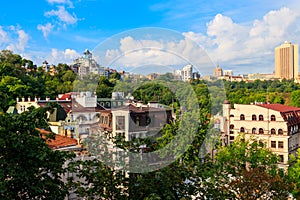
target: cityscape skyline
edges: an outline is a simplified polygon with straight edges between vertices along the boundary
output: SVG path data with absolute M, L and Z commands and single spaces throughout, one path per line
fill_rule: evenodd
M 253 73 L 258 72 L 271 74 L 274 70 L 274 48 L 287 40 L 296 44 L 300 43 L 299 33 L 300 27 L 300 7 L 295 0 L 272 2 L 268 0 L 263 2 L 257 1 L 252 2 L 226 1 L 221 2 L 215 1 L 206 2 L 192 1 L 187 2 L 177 1 L 157 1 L 145 2 L 135 1 L 131 2 L 115 1 L 87 1 L 55 0 L 47 0 L 35 2 L 36 7 L 31 6 L 30 1 L 18 2 L 17 6 L 11 2 L 4 2 L 0 9 L 0 49 L 9 49 L 32 61 L 40 67 L 45 59 L 51 64 L 65 63 L 70 64 L 72 60 L 78 58 L 85 49 L 93 50 L 97 45 L 114 35 L 130 29 L 145 27 L 160 27 L 177 31 L 184 38 L 190 38 L 199 44 L 208 54 L 215 66 L 219 65 L 223 68 L 233 70 L 236 74 Z M 119 38 L 123 43 L 131 48 L 140 40 L 133 38 Z M 156 39 L 150 39 L 147 43 L 156 43 Z M 157 58 L 158 62 L 163 56 Z M 179 47 L 179 42 L 174 45 Z M 119 46 L 116 50 L 122 50 Z

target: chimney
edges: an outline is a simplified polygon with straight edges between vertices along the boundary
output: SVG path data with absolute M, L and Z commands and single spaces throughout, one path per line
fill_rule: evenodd
M 17 96 L 16 101 L 19 102 L 19 97 L 18 98 Z
M 28 102 L 31 102 L 31 97 L 29 96 L 28 98 Z
M 35 95 L 34 101 L 37 102 L 38 100 L 36 96 Z
M 22 98 L 22 102 L 25 102 L 25 98 L 23 96 Z
M 46 101 L 49 101 L 51 99 L 48 97 L 46 97 Z

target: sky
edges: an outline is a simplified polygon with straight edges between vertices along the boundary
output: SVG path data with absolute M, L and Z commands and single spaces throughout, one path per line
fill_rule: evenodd
M 258 73 L 272 73 L 274 69 L 274 48 L 285 41 L 289 41 L 296 44 L 300 44 L 300 3 L 296 0 L 221 0 L 190 0 L 186 1 L 178 0 L 130 0 L 126 1 L 106 0 L 14 0 L 2 2 L 0 8 L 0 49 L 8 49 L 34 62 L 37 66 L 41 66 L 43 61 L 47 60 L 49 64 L 67 63 L 71 64 L 73 59 L 80 57 L 86 49 L 92 50 L 93 54 L 103 66 L 112 61 L 116 68 L 123 66 L 145 66 L 153 64 L 157 66 L 169 64 L 176 65 L 183 64 L 176 61 L 178 56 L 197 64 L 203 60 L 202 55 L 204 51 L 214 67 L 218 65 L 224 69 L 233 70 L 235 74 Z M 169 52 L 176 52 L 175 57 Z M 145 49 L 151 47 L 151 52 Z M 99 49 L 106 51 L 100 53 Z

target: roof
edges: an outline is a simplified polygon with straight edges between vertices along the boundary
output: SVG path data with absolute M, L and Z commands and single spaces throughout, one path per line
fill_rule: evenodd
M 14 114 L 18 114 L 18 112 L 16 108 L 14 107 L 16 106 L 10 106 L 6 112 L 7 113 Z
M 78 144 L 76 139 L 71 138 L 64 136 L 60 136 L 62 135 L 55 134 L 55 139 L 48 139 L 46 140 L 46 144 L 47 144 L 49 148 L 53 149 L 66 148 L 64 147 L 76 146 Z M 44 138 L 45 139 L 47 134 L 49 134 L 52 132 L 42 129 L 38 129 L 38 131 L 42 134 L 42 138 Z
M 132 104 L 130 104 L 128 105 L 116 108 L 113 108 L 112 111 L 116 111 L 121 110 L 125 111 L 127 110 L 131 112 L 137 113 L 154 112 L 164 112 L 168 110 L 169 110 L 171 109 L 161 108 L 148 107 L 138 107 Z
M 300 111 L 300 108 L 292 106 L 289 106 L 281 104 L 255 104 L 258 106 L 273 110 L 281 112 L 299 111 Z

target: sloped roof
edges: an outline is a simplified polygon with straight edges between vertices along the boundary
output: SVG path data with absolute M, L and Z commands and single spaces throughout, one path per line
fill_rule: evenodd
M 49 148 L 53 149 L 57 149 L 66 147 L 75 146 L 78 144 L 76 139 L 71 138 L 64 136 L 60 136 L 62 135 L 55 134 L 55 139 L 47 139 L 46 144 L 47 144 Z M 42 134 L 42 138 L 46 139 L 46 135 L 51 133 L 52 132 L 42 129 L 36 129 Z
M 300 111 L 300 108 L 292 106 L 289 106 L 281 104 L 255 104 L 258 106 L 273 110 L 281 112 L 299 111 Z

